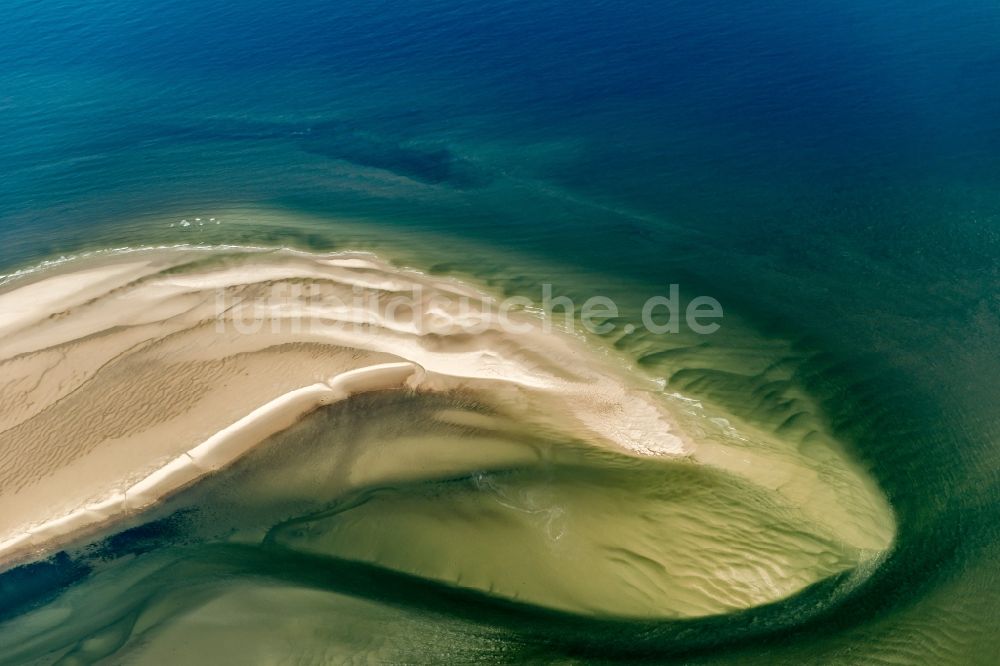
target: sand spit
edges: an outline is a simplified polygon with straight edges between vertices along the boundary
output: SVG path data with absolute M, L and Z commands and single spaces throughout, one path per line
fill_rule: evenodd
M 259 442 L 320 407 L 362 392 L 398 388 L 420 391 L 474 390 L 514 405 L 527 421 L 579 440 L 641 456 L 664 456 L 714 466 L 749 480 L 797 505 L 819 530 L 862 551 L 880 551 L 891 543 L 894 526 L 888 504 L 864 473 L 834 455 L 820 462 L 773 445 L 760 450 L 702 439 L 702 425 L 689 428 L 655 381 L 628 373 L 624 362 L 584 339 L 548 329 L 533 314 L 501 312 L 494 298 L 462 283 L 392 266 L 366 254 L 311 255 L 299 252 L 226 251 L 216 252 L 173 249 L 112 255 L 64 264 L 7 285 L 0 297 L 0 558 L 7 562 L 43 551 L 60 540 L 146 506 L 240 457 Z

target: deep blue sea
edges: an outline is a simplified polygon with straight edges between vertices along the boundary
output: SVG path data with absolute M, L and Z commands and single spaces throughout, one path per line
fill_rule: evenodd
M 987 0 L 702 1 L 352 0 L 208 3 L 185 0 L 6 0 L 0 33 L 0 275 L 91 249 L 167 243 L 253 243 L 340 250 L 414 244 L 433 269 L 510 285 L 524 265 L 551 266 L 566 288 L 656 291 L 675 282 L 714 296 L 754 334 L 780 336 L 807 358 L 795 377 L 827 406 L 824 421 L 855 445 L 890 497 L 899 519 L 900 545 L 868 587 L 808 624 L 749 638 L 712 627 L 691 634 L 643 626 L 639 653 L 610 628 L 603 647 L 568 643 L 503 654 L 510 660 L 600 657 L 700 663 L 995 663 L 1000 613 L 1000 110 L 1000 4 Z M 732 403 L 732 394 L 696 373 L 712 363 L 697 355 L 668 361 L 636 347 L 639 360 L 696 397 Z M 720 345 L 738 358 L 741 344 L 733 332 Z M 453 249 L 450 240 L 484 248 L 482 255 Z M 766 391 L 764 379 L 746 377 L 747 390 Z M 593 276 L 587 287 L 571 283 L 578 271 Z

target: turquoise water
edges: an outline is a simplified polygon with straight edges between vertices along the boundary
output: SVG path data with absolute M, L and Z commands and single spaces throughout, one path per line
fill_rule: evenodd
M 10 2 L 0 34 L 0 273 L 90 249 L 176 243 L 244 243 L 320 249 L 372 249 L 435 272 L 467 278 L 508 293 L 531 293 L 544 280 L 575 296 L 604 293 L 638 301 L 672 283 L 723 302 L 728 317 L 720 334 L 698 342 L 614 333 L 608 339 L 668 385 L 762 428 L 781 433 L 818 423 L 848 443 L 885 489 L 898 517 L 898 546 L 865 584 L 842 595 L 829 580 L 784 604 L 692 623 L 600 622 L 443 591 L 424 581 L 343 562 L 332 569 L 300 554 L 290 563 L 240 545 L 220 544 L 165 508 L 153 526 L 105 545 L 108 557 L 74 549 L 37 568 L 0 577 L 0 614 L 8 619 L 64 595 L 106 594 L 123 600 L 102 626 L 119 627 L 138 597 L 115 591 L 167 561 L 174 564 L 140 598 L 186 605 L 160 593 L 181 579 L 210 585 L 220 570 L 238 581 L 264 578 L 300 591 L 330 590 L 324 601 L 276 596 L 256 602 L 350 622 L 329 643 L 347 645 L 345 635 L 385 633 L 386 661 L 650 660 L 683 663 L 994 663 L 998 612 L 1000 375 L 1000 7 L 987 1 L 802 3 L 670 2 L 546 2 L 300 3 L 294 8 L 252 1 L 235 6 L 106 0 L 94 3 Z M 219 604 L 253 607 L 238 591 Z M 142 557 L 123 557 L 133 543 L 141 543 Z

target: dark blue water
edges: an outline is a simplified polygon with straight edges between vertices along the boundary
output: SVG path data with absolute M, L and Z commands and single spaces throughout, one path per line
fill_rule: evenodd
M 421 200 L 407 216 L 434 215 L 433 224 L 509 238 L 507 227 L 531 224 L 519 201 L 542 193 L 620 209 L 660 228 L 674 225 L 728 235 L 751 248 L 791 229 L 852 235 L 864 243 L 886 245 L 889 234 L 947 243 L 951 225 L 968 225 L 987 237 L 995 220 L 1000 104 L 1000 11 L 993 3 L 685 3 L 519 2 L 297 3 L 293 10 L 270 2 L 208 7 L 200 3 L 91 3 L 15 2 L 8 5 L 0 52 L 0 134 L 4 147 L 2 214 L 6 264 L 36 256 L 59 241 L 25 237 L 198 203 L 309 203 L 350 213 L 409 194 Z M 401 179 L 361 197 L 345 182 L 353 169 Z M 483 211 L 476 208 L 478 189 L 497 195 L 518 183 L 523 189 Z M 602 223 L 576 213 L 566 223 L 575 229 Z
M 829 422 L 867 455 L 900 514 L 901 552 L 872 591 L 798 639 L 791 633 L 748 645 L 650 647 L 650 658 L 828 660 L 859 664 L 868 658 L 986 663 L 996 646 L 1000 497 L 997 400 L 1000 365 L 1000 5 L 989 1 L 699 2 L 440 1 L 386 2 L 211 3 L 107 0 L 84 3 L 12 0 L 5 4 L 0 40 L 0 274 L 78 250 L 157 243 L 244 242 L 347 248 L 366 223 L 380 235 L 433 235 L 440 269 L 475 274 L 479 257 L 449 255 L 448 237 L 595 272 L 609 289 L 619 280 L 651 286 L 681 281 L 713 294 L 763 332 L 780 332 L 812 355 L 798 377 L 826 401 Z M 318 220 L 306 229 L 258 222 L 258 209 Z M 224 220 L 216 229 L 178 226 L 196 215 Z M 724 403 L 725 393 L 691 380 L 689 390 Z

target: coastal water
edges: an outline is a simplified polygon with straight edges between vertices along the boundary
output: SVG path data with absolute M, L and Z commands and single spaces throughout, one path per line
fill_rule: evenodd
M 510 661 L 596 658 L 704 663 L 991 663 L 1000 642 L 994 627 L 1000 600 L 1000 444 L 1000 299 L 1000 6 L 983 0 L 816 3 L 664 2 L 394 2 L 206 3 L 108 0 L 85 3 L 11 1 L 0 32 L 0 273 L 12 276 L 48 261 L 96 250 L 172 244 L 239 244 L 323 250 L 366 249 L 430 272 L 461 277 L 499 292 L 539 298 L 543 281 L 576 298 L 610 294 L 633 322 L 642 300 L 678 283 L 686 295 L 711 294 L 727 311 L 720 333 L 696 339 L 610 332 L 607 341 L 673 389 L 768 431 L 790 436 L 825 428 L 845 442 L 885 489 L 899 522 L 896 547 L 863 584 L 837 596 L 822 585 L 785 606 L 690 624 L 601 622 L 537 610 L 511 609 L 343 563 L 330 570 L 299 554 L 292 560 L 212 542 L 194 555 L 182 550 L 197 531 L 166 510 L 145 534 L 150 548 L 126 573 L 97 576 L 93 555 L 59 555 L 41 568 L 0 579 L 0 619 L 9 619 L 63 595 L 99 595 L 141 603 L 120 590 L 167 561 L 174 572 L 141 598 L 187 607 L 165 592 L 177 579 L 207 581 L 220 570 L 241 583 L 265 577 L 289 594 L 235 590 L 215 612 L 280 603 L 287 613 L 317 614 L 350 627 L 324 640 L 392 659 Z M 348 639 L 384 626 L 380 654 Z

